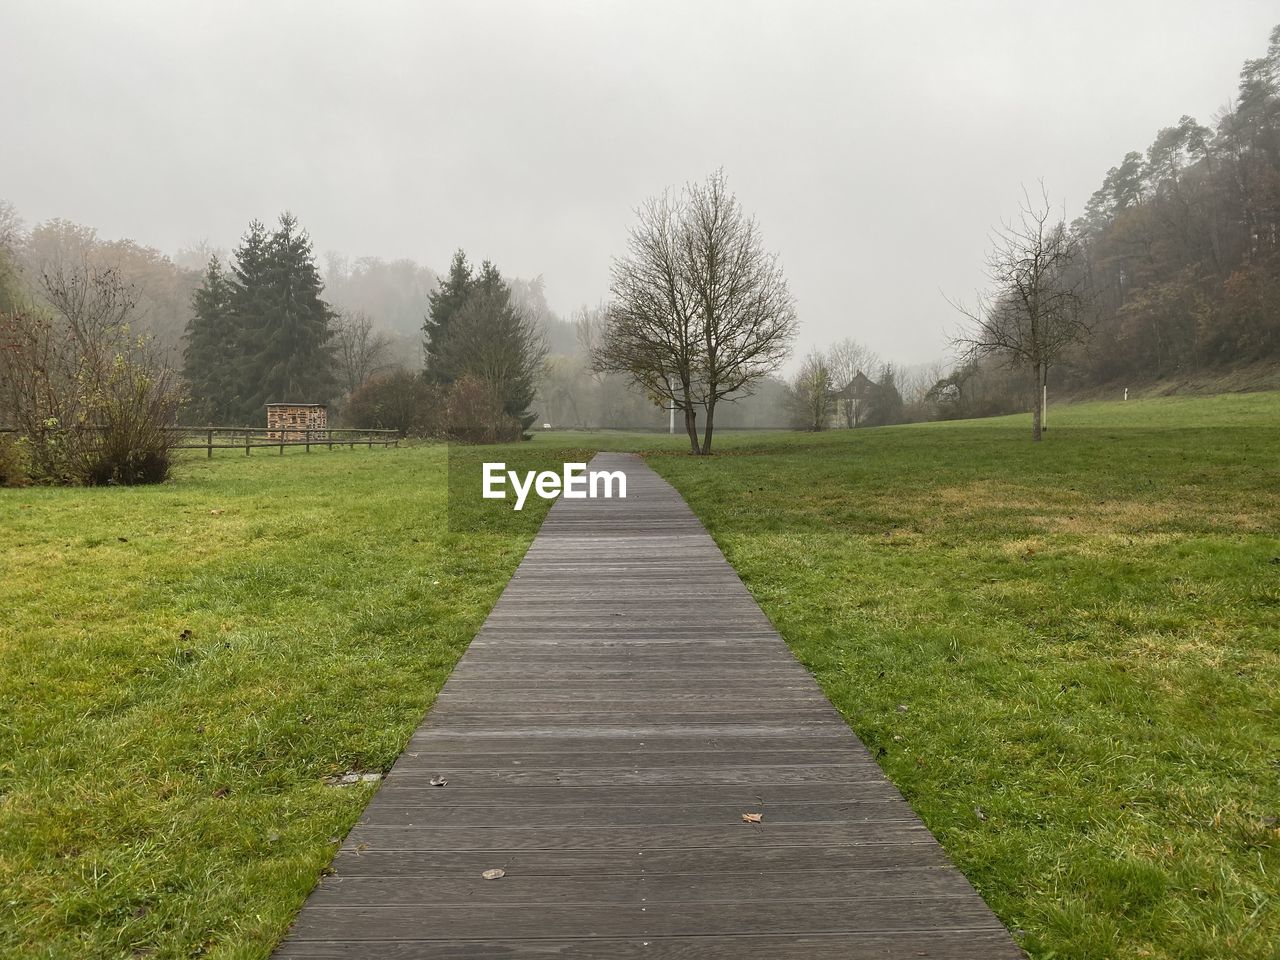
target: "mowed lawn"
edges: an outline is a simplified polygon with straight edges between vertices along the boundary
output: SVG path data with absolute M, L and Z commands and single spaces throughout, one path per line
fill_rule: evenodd
M 1280 393 L 1087 405 L 1053 409 L 1047 441 L 1033 446 L 1027 417 L 802 436 L 730 435 L 712 462 L 655 452 L 648 458 L 687 498 L 785 638 L 980 891 L 1035 958 L 1275 958 L 1280 942 Z
M 526 550 L 546 507 L 538 500 L 492 533 L 450 533 L 446 523 L 444 447 L 236 456 L 184 460 L 173 483 L 147 489 L 0 489 L 0 955 L 7 957 L 265 957 L 372 793 L 371 785 L 328 787 L 326 778 L 351 771 L 380 772 L 390 767 Z
M 464 451 L 463 491 L 480 458 L 546 467 L 602 449 L 637 449 L 688 498 L 782 633 L 993 907 L 1036 957 L 1272 957 L 1280 935 L 1280 638 L 1280 394 L 1055 408 L 1046 443 L 1032 447 L 1027 417 L 823 434 L 722 434 L 716 458 L 688 458 L 679 438 L 552 433 L 519 447 Z M 446 504 L 446 450 L 426 447 L 185 460 L 174 483 L 155 489 L 0 490 L 0 927 L 0 956 L 264 958 L 374 788 L 326 786 L 326 776 L 388 769 L 520 559 L 546 508 L 534 498 L 522 513 Z

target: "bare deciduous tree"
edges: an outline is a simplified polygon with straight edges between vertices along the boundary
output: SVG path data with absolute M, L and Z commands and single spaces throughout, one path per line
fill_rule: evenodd
M 669 191 L 642 204 L 637 212 L 639 222 L 628 232 L 628 255 L 613 261 L 611 288 L 612 299 L 605 327 L 592 351 L 592 365 L 598 372 L 622 372 L 657 402 L 668 403 L 682 411 L 693 454 L 702 452 L 697 431 L 694 383 L 698 368 L 699 343 L 691 292 L 686 288 L 680 263 L 680 224 L 678 208 Z
M 788 355 L 797 324 L 794 302 L 776 255 L 766 251 L 756 220 L 746 215 L 736 197 L 728 190 L 723 171 L 717 171 L 703 184 L 690 184 L 680 234 L 682 280 L 690 290 L 699 341 L 698 382 L 706 416 L 701 453 L 709 454 L 712 448 L 715 408 L 719 400 L 750 392 L 751 386 L 776 369 Z
M 704 184 L 687 186 L 677 201 L 669 191 L 644 203 L 638 210 L 638 223 L 629 233 L 627 255 L 614 262 L 608 325 L 591 355 L 595 370 L 625 373 L 657 402 L 669 403 L 682 411 L 693 454 L 709 454 L 713 444 L 715 407 L 720 400 L 746 394 L 787 356 L 796 326 L 794 304 L 776 256 L 765 252 L 758 227 L 728 190 L 722 173 L 717 172 Z M 707 413 L 704 435 L 699 440 L 696 419 L 700 405 Z
M 374 329 L 372 321 L 368 315 L 362 311 L 341 313 L 335 326 L 335 358 L 340 380 L 347 395 L 351 395 L 373 375 L 385 369 L 389 343 L 388 337 L 383 333 Z
M 835 383 L 827 356 L 815 349 L 805 356 L 797 373 L 788 386 L 787 397 L 793 423 L 799 429 L 818 431 L 826 428 L 831 415 L 833 402 L 831 396 Z
M 973 308 L 952 302 L 971 322 L 955 339 L 955 344 L 969 360 L 995 356 L 1011 366 L 1020 366 L 1034 374 L 1035 394 L 1032 400 L 1034 441 L 1042 440 L 1042 398 L 1049 368 L 1059 361 L 1067 347 L 1084 342 L 1090 334 L 1084 273 L 1080 269 L 1078 240 L 1061 219 L 1054 220 L 1047 194 L 1042 184 L 1039 204 L 1025 190 L 1018 220 L 1005 223 L 993 235 L 991 252 L 987 261 L 987 275 L 992 285 Z
M 844 390 L 860 371 L 869 376 L 866 371 L 874 371 L 880 364 L 879 357 L 870 349 L 852 338 L 847 337 L 831 346 L 828 352 L 827 363 L 830 370 L 834 390 Z M 863 411 L 864 401 L 850 397 L 843 397 L 836 401 L 836 406 L 847 427 L 851 429 L 858 426 Z

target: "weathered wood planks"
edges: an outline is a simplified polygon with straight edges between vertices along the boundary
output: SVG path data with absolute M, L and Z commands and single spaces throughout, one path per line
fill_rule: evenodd
M 798 663 L 677 493 L 634 457 L 600 454 L 593 467 L 627 471 L 628 499 L 560 501 L 436 703 L 312 895 L 277 955 L 281 960 L 567 958 L 754 960 L 884 958 L 1015 958 L 1023 955 Z M 507 871 L 501 880 L 480 878 L 491 867 Z M 759 824 L 742 822 L 742 813 L 761 813 Z

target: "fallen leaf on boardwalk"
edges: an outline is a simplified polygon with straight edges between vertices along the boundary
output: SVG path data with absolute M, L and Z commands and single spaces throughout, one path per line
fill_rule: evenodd
M 434 776 L 429 782 L 431 786 L 438 787 L 442 787 L 447 784 L 447 780 L 442 776 Z
M 761 823 L 763 814 L 758 813 L 743 813 L 742 818 L 743 822 L 750 823 Z
M 494 880 L 499 879 L 505 876 L 505 870 L 498 868 L 486 870 L 482 873 L 482 877 L 487 880 Z

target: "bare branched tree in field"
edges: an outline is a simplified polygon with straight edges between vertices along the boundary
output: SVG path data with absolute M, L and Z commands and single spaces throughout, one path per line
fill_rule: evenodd
M 799 429 L 817 431 L 825 429 L 828 425 L 833 403 L 831 395 L 836 388 L 828 357 L 816 349 L 805 356 L 797 373 L 787 387 L 787 399 L 793 424 Z
M 652 397 L 682 411 L 693 454 L 710 454 L 713 442 L 715 409 L 719 400 L 746 394 L 787 356 L 796 326 L 794 304 L 776 256 L 765 252 L 758 227 L 728 190 L 722 173 L 716 173 L 704 184 L 687 186 L 677 201 L 670 192 L 646 202 L 638 211 L 639 221 L 629 234 L 627 255 L 614 262 L 608 323 L 591 355 L 595 370 L 625 373 Z M 703 438 L 698 437 L 697 410 L 701 406 L 707 413 Z
M 385 369 L 390 340 L 386 335 L 374 329 L 372 321 L 363 311 L 345 312 L 341 314 L 335 327 L 335 357 L 338 375 L 347 396 L 353 393 L 373 375 Z
M 1090 333 L 1085 282 L 1077 239 L 1061 219 L 1054 219 L 1044 186 L 1038 204 L 1025 191 L 1018 220 L 1004 224 L 993 236 L 993 248 L 987 260 L 987 275 L 993 287 L 971 308 L 953 302 L 970 322 L 954 342 L 967 360 L 995 356 L 1011 366 L 1021 366 L 1033 373 L 1036 394 L 1032 399 L 1034 441 L 1042 439 L 1042 399 L 1050 367 L 1058 363 L 1067 347 L 1084 342 Z
M 628 254 L 613 263 L 610 304 L 605 327 L 593 345 L 591 360 L 596 371 L 625 373 L 654 400 L 681 409 L 693 454 L 701 453 L 697 430 L 695 380 L 698 370 L 699 343 L 692 294 L 685 283 L 681 264 L 679 211 L 669 191 L 644 203 L 638 210 L 638 221 L 628 235 Z
M 703 183 L 688 186 L 680 236 L 681 268 L 691 296 L 699 342 L 699 379 L 706 417 L 701 453 L 710 454 L 712 447 L 715 409 L 719 400 L 748 393 L 754 384 L 777 368 L 788 355 L 797 324 L 794 303 L 776 255 L 766 252 L 758 226 L 728 189 L 722 170 Z
M 869 378 L 881 363 L 877 355 L 867 347 L 852 338 L 847 337 L 832 345 L 828 352 L 827 361 L 833 383 L 832 389 L 837 391 L 844 390 L 860 371 Z M 836 401 L 837 411 L 843 419 L 846 427 L 851 429 L 858 426 L 863 410 L 864 401 L 850 397 L 844 397 Z

